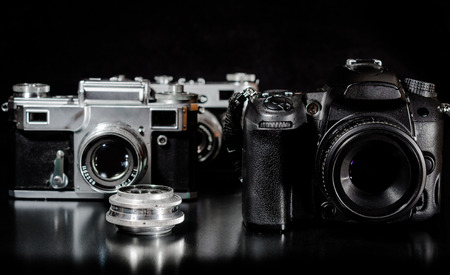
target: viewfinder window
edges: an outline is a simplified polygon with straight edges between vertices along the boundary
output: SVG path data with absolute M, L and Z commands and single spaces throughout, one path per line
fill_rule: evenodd
M 169 127 L 174 128 L 172 127 L 177 127 L 177 112 L 174 110 L 156 110 L 152 111 L 152 126 L 155 127 Z
M 30 124 L 49 124 L 49 114 L 47 110 L 43 111 L 39 110 L 40 111 L 27 111 L 27 123 Z
M 233 95 L 234 91 L 235 90 L 219 90 L 219 99 L 222 100 L 227 100 Z

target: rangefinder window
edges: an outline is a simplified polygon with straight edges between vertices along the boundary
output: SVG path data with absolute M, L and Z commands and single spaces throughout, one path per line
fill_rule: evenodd
M 27 112 L 27 123 L 30 124 L 49 124 L 49 114 L 48 110 L 30 110 L 28 111 Z
M 155 127 L 165 127 L 176 128 L 177 126 L 177 111 L 175 110 L 155 110 L 151 112 L 152 114 L 152 126 Z
M 235 90 L 219 90 L 219 99 L 222 100 L 227 100 L 233 95 L 234 91 Z

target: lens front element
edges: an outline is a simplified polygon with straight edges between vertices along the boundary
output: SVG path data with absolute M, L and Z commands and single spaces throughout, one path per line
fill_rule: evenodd
M 395 145 L 387 141 L 376 140 L 365 143 L 363 148 L 358 148 L 348 156 L 346 161 L 350 161 L 348 167 L 348 171 L 343 170 L 341 173 L 347 177 L 348 172 L 348 177 L 353 184 L 362 191 L 373 195 L 382 193 L 391 186 L 397 183 L 404 183 L 410 181 L 411 169 L 407 157 L 402 150 Z M 346 169 L 346 162 L 341 168 Z
M 132 153 L 127 146 L 115 141 L 111 139 L 112 140 L 101 141 L 99 145 L 94 150 L 92 156 L 92 167 L 95 174 L 101 178 L 105 180 L 115 180 L 123 177 L 129 170 L 130 166 L 130 161 L 132 164 Z
M 394 220 L 408 213 L 415 205 L 419 199 L 424 189 L 426 172 L 423 154 L 414 140 L 405 132 L 396 126 L 383 121 L 356 121 L 337 128 L 322 140 L 318 153 L 318 177 L 321 181 L 320 186 L 325 195 L 343 212 L 348 214 L 357 220 L 368 221 L 387 221 Z
M 179 208 L 182 201 L 181 197 L 173 192 L 171 187 L 159 185 L 137 184 L 120 188 L 116 194 L 112 195 L 109 199 L 111 206 L 106 215 L 106 220 L 111 223 L 116 225 L 123 232 L 140 235 L 160 235 L 170 233 L 174 226 L 184 221 L 184 214 Z
M 94 131 L 85 138 L 80 147 L 80 167 L 81 173 L 86 182 L 96 191 L 110 193 L 114 192 L 122 186 L 126 186 L 138 180 L 145 174 L 147 157 L 145 146 L 138 136 L 131 131 L 125 128 L 111 125 L 101 125 Z

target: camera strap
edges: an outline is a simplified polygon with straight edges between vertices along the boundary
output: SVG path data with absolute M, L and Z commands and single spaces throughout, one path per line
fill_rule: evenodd
M 240 182 L 242 182 L 242 159 L 243 137 L 243 132 L 241 123 L 242 119 L 243 109 L 247 100 L 253 97 L 257 94 L 257 91 L 250 87 L 238 93 L 235 93 L 230 97 L 225 119 L 224 124 L 223 132 L 223 136 L 224 142 L 226 146 L 228 154 L 232 162 L 234 171 L 238 177 Z

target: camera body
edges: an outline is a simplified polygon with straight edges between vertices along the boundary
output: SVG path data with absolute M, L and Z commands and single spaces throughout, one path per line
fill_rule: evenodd
M 79 84 L 78 96 L 49 96 L 50 87 L 45 84 L 16 84 L 13 88 L 14 93 L 2 107 L 3 111 L 9 111 L 11 126 L 11 151 L 14 161 L 14 181 L 9 188 L 10 196 L 22 198 L 46 198 L 77 199 L 104 198 L 117 191 L 119 187 L 140 183 L 156 183 L 171 187 L 184 198 L 196 197 L 195 175 L 196 167 L 196 137 L 198 104 L 196 94 L 184 93 L 182 85 L 173 85 L 164 92 L 157 94 L 151 92 L 149 81 L 138 77 L 131 81 L 121 76 L 105 80 L 101 79 L 82 80 Z
M 229 161 L 222 138 L 223 134 L 223 124 L 230 97 L 234 94 L 240 92 L 246 88 L 250 87 L 254 89 L 258 89 L 259 80 L 257 80 L 254 74 L 240 73 L 232 73 L 226 75 L 226 81 L 216 82 L 207 82 L 203 77 L 196 80 L 188 80 L 181 78 L 175 81 L 172 76 L 163 75 L 154 77 L 155 81 L 150 84 L 151 88 L 157 94 L 166 90 L 168 86 L 176 83 L 184 86 L 185 90 L 198 94 L 199 98 L 198 130 L 197 137 L 198 143 L 197 148 L 199 171 L 198 177 L 199 185 L 209 185 L 209 181 L 212 176 L 227 181 L 234 180 L 234 177 L 230 177 L 232 168 Z
M 316 218 L 333 221 L 380 223 L 389 223 L 407 220 L 420 221 L 430 218 L 440 211 L 441 178 L 443 154 L 443 115 L 433 84 L 405 78 L 402 84 L 395 74 L 383 66 L 380 60 L 361 60 L 349 59 L 346 64 L 335 69 L 323 89 L 303 92 L 297 91 L 271 90 L 251 96 L 243 113 L 242 177 L 243 181 L 243 216 L 245 224 L 251 228 L 285 229 L 299 221 Z

